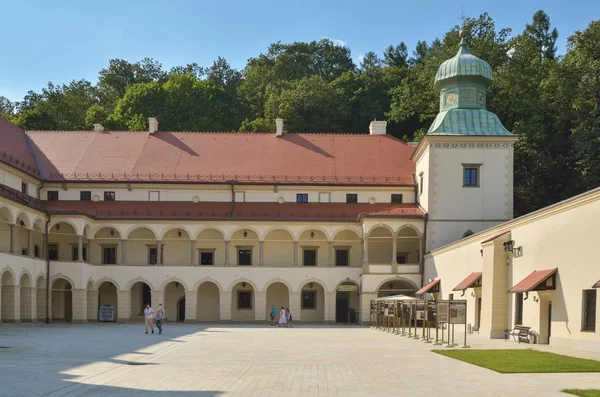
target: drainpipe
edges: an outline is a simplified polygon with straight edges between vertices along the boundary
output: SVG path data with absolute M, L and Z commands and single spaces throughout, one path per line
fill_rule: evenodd
M 421 270 L 421 286 L 425 285 L 424 284 L 424 257 L 427 245 L 426 243 L 427 239 L 427 229 L 428 217 L 428 213 L 424 213 L 424 224 L 423 243 L 421 248 L 422 250 L 422 257 L 420 267 L 421 267 L 420 272 Z

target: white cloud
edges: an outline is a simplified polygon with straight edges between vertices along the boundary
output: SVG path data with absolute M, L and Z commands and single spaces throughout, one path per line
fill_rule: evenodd
M 325 39 L 327 39 L 332 41 L 335 45 L 343 47 L 345 47 L 347 43 L 344 41 L 343 40 L 326 37 L 322 38 Z

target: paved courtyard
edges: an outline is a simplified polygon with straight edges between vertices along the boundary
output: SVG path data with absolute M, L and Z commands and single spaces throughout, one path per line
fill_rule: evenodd
M 165 335 L 143 335 L 143 325 L 92 324 L 88 325 L 22 325 L 0 324 L 0 396 L 88 396 L 92 395 L 145 396 L 163 394 L 177 396 L 491 396 L 565 396 L 560 389 L 598 387 L 599 374 L 500 374 L 432 353 L 430 345 L 367 328 L 314 326 L 302 325 L 293 329 L 283 329 L 254 325 L 167 325 Z M 486 340 L 474 336 L 470 342 L 474 347 L 520 347 L 516 343 Z

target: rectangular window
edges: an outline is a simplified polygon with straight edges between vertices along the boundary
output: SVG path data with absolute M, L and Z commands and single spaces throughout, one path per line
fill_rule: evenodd
M 524 325 L 522 324 L 523 318 L 523 293 L 517 293 L 515 296 L 515 315 L 514 324 L 517 325 Z
M 479 187 L 479 165 L 463 165 L 463 187 Z
M 91 201 L 91 191 L 80 191 L 80 201 Z
M 453 300 L 454 299 L 454 295 L 455 294 L 451 293 L 449 295 L 449 300 Z
M 317 250 L 315 249 L 304 249 L 303 252 L 303 266 L 316 266 L 317 262 Z
M 354 203 L 354 204 L 358 202 L 358 195 L 356 194 L 346 194 L 346 203 Z
M 400 264 L 405 264 L 409 262 L 407 262 L 408 254 L 404 253 L 397 253 L 396 258 L 397 263 Z
M 596 297 L 597 292 L 594 288 L 594 290 L 583 290 L 583 325 L 582 330 L 595 332 L 596 316 Z
M 301 303 L 302 303 L 301 309 L 304 310 L 316 310 L 317 306 L 316 297 L 316 291 L 302 291 L 302 299 Z
M 40 246 L 38 245 L 34 245 L 34 255 L 36 258 L 40 258 Z
M 160 201 L 160 191 L 149 191 L 149 201 Z
M 214 265 L 214 252 L 212 251 L 201 251 L 200 254 L 200 264 L 203 265 Z
M 237 308 L 240 309 L 252 309 L 252 292 L 248 291 L 238 291 L 238 303 Z
M 116 264 L 116 247 L 104 247 L 102 250 L 102 264 Z
M 48 259 L 51 260 L 58 260 L 58 245 L 56 244 L 49 244 L 48 247 Z
M 57 201 L 59 200 L 59 196 L 58 191 L 47 191 L 47 200 L 50 201 Z
M 335 256 L 336 261 L 335 265 L 338 266 L 348 266 L 349 264 L 349 250 L 347 249 L 336 249 L 336 258 Z
M 394 204 L 401 204 L 403 201 L 403 195 L 401 194 L 391 194 L 391 203 Z
M 252 264 L 252 251 L 253 250 L 244 248 L 245 249 L 238 249 L 238 265 L 241 266 L 251 266 Z
M 104 201 L 115 201 L 115 192 L 113 191 L 105 191 L 104 194 Z
M 28 194 L 28 184 L 26 182 L 22 182 L 21 185 L 21 192 L 25 194 Z
M 79 260 L 78 256 L 78 245 L 73 245 L 72 248 L 72 261 L 77 261 Z M 83 256 L 83 260 L 86 261 L 87 259 L 87 247 L 83 245 L 82 250 Z
M 150 265 L 154 265 L 158 264 L 158 252 L 157 247 L 149 247 L 148 252 L 148 262 Z M 162 259 L 164 258 L 164 250 L 161 250 L 161 263 L 163 263 Z M 162 248 L 164 248 L 164 245 L 161 245 Z
M 304 193 L 298 193 L 297 196 L 297 203 L 308 203 L 308 194 Z

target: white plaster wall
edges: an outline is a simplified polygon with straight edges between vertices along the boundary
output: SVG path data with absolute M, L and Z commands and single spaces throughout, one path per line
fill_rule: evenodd
M 418 197 L 417 202 L 426 210 L 424 211 L 429 211 L 430 205 L 429 198 L 431 171 L 432 171 L 430 163 L 430 150 L 429 145 L 423 152 L 417 160 L 416 165 L 416 175 L 417 183 L 420 183 L 420 176 L 423 172 L 423 186 L 421 191 L 421 186 L 418 186 Z

